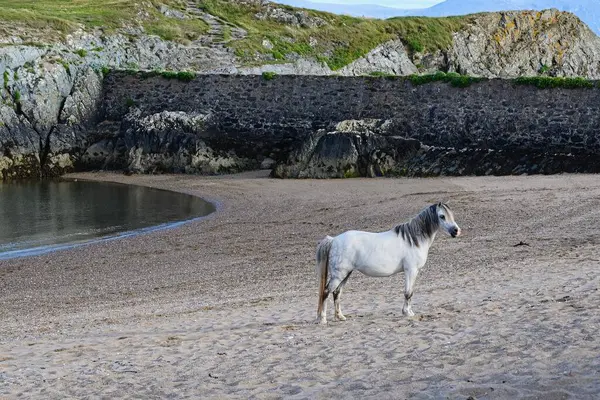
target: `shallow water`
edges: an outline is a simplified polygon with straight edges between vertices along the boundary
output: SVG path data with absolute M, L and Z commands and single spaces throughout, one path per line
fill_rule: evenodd
M 200 198 L 184 194 L 138 186 L 96 182 L 78 181 L 39 181 L 35 182 L 0 183 L 0 259 L 40 253 L 71 245 L 148 230 L 167 227 L 175 223 L 207 215 L 216 210 L 212 204 Z

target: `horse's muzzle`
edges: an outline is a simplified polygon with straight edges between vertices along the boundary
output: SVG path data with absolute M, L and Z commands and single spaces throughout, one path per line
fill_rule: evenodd
M 449 233 L 450 233 L 451 237 L 456 238 L 454 237 L 460 236 L 461 232 L 460 228 L 456 227 L 458 228 L 452 228 Z

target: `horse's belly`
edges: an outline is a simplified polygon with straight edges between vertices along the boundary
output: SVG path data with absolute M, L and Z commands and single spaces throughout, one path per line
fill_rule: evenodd
M 398 273 L 402 271 L 402 267 L 396 263 L 391 262 L 387 260 L 378 260 L 379 262 L 358 263 L 356 269 L 362 273 L 368 276 L 375 277 L 385 277 L 393 275 Z

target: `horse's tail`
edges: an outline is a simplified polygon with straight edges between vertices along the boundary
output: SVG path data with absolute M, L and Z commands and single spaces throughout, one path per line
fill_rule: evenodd
M 317 275 L 320 280 L 319 295 L 318 311 L 318 315 L 321 315 L 325 298 L 329 264 L 329 255 L 333 239 L 334 238 L 330 236 L 326 236 L 317 246 L 316 256 L 317 262 L 316 267 L 316 271 Z

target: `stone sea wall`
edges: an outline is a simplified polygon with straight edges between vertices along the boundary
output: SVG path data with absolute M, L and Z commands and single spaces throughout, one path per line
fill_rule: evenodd
M 55 175 L 73 170 L 113 169 L 136 173 L 168 172 L 210 174 L 235 172 L 257 168 L 273 169 L 274 176 L 291 178 L 314 177 L 466 175 L 579 172 L 600 172 L 600 165 L 596 161 L 600 153 L 600 88 L 560 88 L 542 89 L 508 80 L 494 79 L 473 83 L 467 87 L 455 87 L 448 83 L 434 82 L 418 85 L 405 78 L 315 76 L 185 75 L 177 77 L 144 72 L 112 71 L 91 87 L 80 92 L 95 94 L 78 100 L 77 90 L 62 107 L 63 111 L 72 108 L 77 118 L 60 117 L 45 141 L 33 140 L 27 148 L 27 132 L 36 130 L 35 115 L 23 107 L 23 128 L 5 119 L 0 142 L 6 167 L 0 166 L 4 179 Z
M 195 132 L 209 148 L 221 152 L 228 152 L 245 161 L 245 168 L 256 167 L 267 159 L 279 163 L 274 175 L 284 177 L 329 177 L 386 175 L 491 174 L 581 172 L 597 172 L 593 157 L 600 153 L 600 114 L 596 106 L 600 103 L 600 90 L 595 88 L 563 88 L 541 89 L 528 85 L 518 85 L 514 81 L 497 79 L 483 81 L 461 88 L 440 81 L 416 86 L 406 79 L 363 77 L 281 76 L 266 77 L 259 76 L 203 75 L 186 82 L 143 73 L 133 74 L 121 72 L 108 74 L 104 84 L 102 117 L 107 121 L 121 121 L 133 111 L 141 118 L 167 111 L 188 115 L 211 115 L 202 133 Z M 377 126 L 359 125 L 338 129 L 337 124 L 346 120 L 372 121 Z M 353 137 L 349 141 L 342 136 Z
M 523 149 L 541 149 L 549 151 L 600 151 L 600 111 L 600 90 L 587 88 L 573 89 L 539 89 L 526 85 L 517 85 L 513 81 L 497 79 L 477 83 L 465 88 L 453 87 L 446 83 L 432 83 L 414 86 L 408 80 L 365 77 L 319 77 L 277 76 L 269 80 L 259 76 L 204 75 L 187 82 L 155 76 L 146 78 L 125 73 L 111 73 L 104 81 L 103 118 L 110 120 L 121 120 L 133 105 L 146 115 L 167 111 L 179 111 L 190 113 L 210 111 L 216 117 L 215 128 L 222 134 L 242 135 L 250 140 L 254 137 L 299 137 L 323 128 L 330 128 L 342 120 L 375 118 L 395 120 L 395 134 L 417 139 L 428 145 L 455 147 L 504 148 L 508 146 Z

